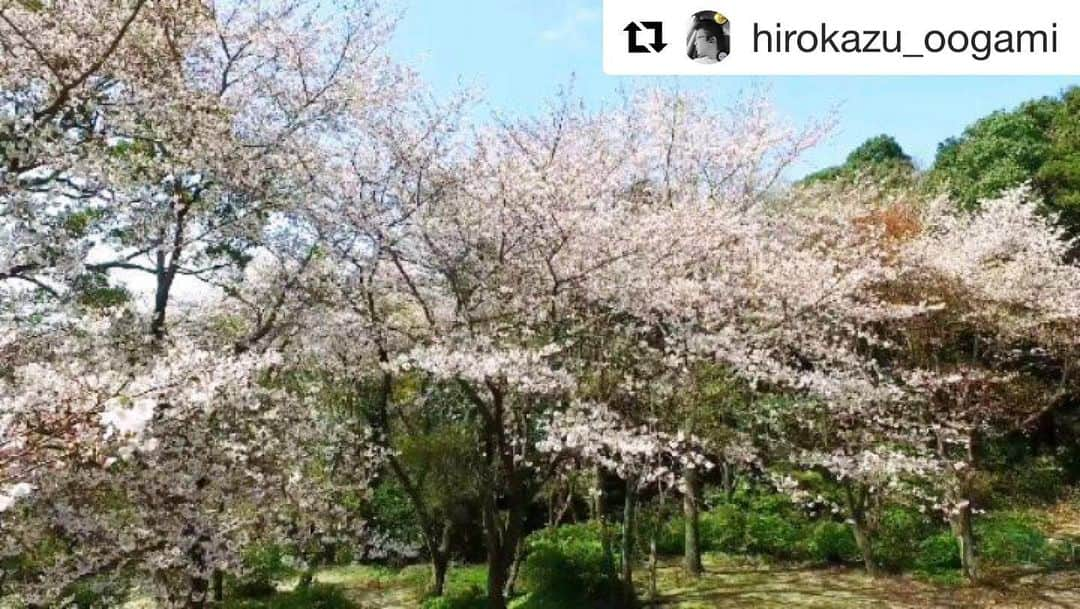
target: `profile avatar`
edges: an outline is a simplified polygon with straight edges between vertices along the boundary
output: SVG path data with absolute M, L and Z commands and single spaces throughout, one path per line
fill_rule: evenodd
M 708 64 L 717 63 L 724 60 L 730 53 L 730 21 L 723 15 L 716 11 L 707 10 L 697 12 L 692 16 L 690 28 L 687 37 L 687 55 L 697 63 Z

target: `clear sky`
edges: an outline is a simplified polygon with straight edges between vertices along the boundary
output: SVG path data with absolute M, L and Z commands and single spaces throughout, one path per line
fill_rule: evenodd
M 605 76 L 601 59 L 601 0 L 398 0 L 403 15 L 391 47 L 399 61 L 415 68 L 436 93 L 452 91 L 461 84 L 481 86 L 487 108 L 510 114 L 536 112 L 574 75 L 576 93 L 595 105 L 613 96 L 618 87 L 651 82 L 687 89 L 702 88 L 724 101 L 751 87 L 765 85 L 782 115 L 797 122 L 827 115 L 831 109 L 839 110 L 839 125 L 831 139 L 809 153 L 796 175 L 841 162 L 850 150 L 867 138 L 883 132 L 893 135 L 922 168 L 931 164 L 938 141 L 961 132 L 968 123 L 996 109 L 1010 108 L 1027 99 L 1059 93 L 1063 88 L 1080 82 L 1077 77 L 761 77 L 673 77 L 658 79 Z

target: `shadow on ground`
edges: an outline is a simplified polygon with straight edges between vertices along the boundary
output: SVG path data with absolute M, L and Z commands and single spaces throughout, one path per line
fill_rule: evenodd
M 809 569 L 775 568 L 755 566 L 742 568 L 719 556 L 708 556 L 705 561 L 706 575 L 695 581 L 685 576 L 677 564 L 665 565 L 658 574 L 661 593 L 658 606 L 670 609 L 875 609 L 1057 609 L 1080 609 L 1080 572 L 1052 573 L 1000 574 L 981 586 L 944 587 L 921 582 L 904 576 L 881 576 L 873 578 L 851 568 Z

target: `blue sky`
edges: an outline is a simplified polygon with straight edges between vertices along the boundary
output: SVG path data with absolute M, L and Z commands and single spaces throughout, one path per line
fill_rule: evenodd
M 723 102 L 752 87 L 766 85 L 779 111 L 790 120 L 801 122 L 826 115 L 832 109 L 839 109 L 839 124 L 831 139 L 809 153 L 793 177 L 841 161 L 851 149 L 867 138 L 880 133 L 891 133 L 922 167 L 931 164 L 938 141 L 960 132 L 970 122 L 994 110 L 1012 107 L 1029 98 L 1055 94 L 1080 80 L 1075 77 L 681 77 L 657 79 L 605 76 L 601 59 L 601 0 L 400 0 L 404 13 L 391 47 L 398 60 L 415 68 L 436 93 L 450 92 L 464 84 L 481 86 L 486 109 L 512 114 L 537 112 L 574 74 L 575 92 L 596 106 L 613 96 L 619 87 L 652 82 L 687 89 L 703 89 Z

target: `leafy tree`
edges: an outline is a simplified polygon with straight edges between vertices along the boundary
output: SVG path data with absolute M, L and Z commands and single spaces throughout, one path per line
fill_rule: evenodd
M 1080 233 L 1080 88 L 1072 88 L 1064 94 L 1060 107 L 1049 125 L 1049 148 L 1047 159 L 1034 175 L 1034 183 L 1039 191 L 1046 199 L 1048 206 L 1061 215 L 1062 224 L 1074 236 Z
M 889 182 L 899 181 L 904 182 L 908 181 L 916 169 L 910 156 L 906 154 L 893 136 L 881 134 L 866 140 L 852 151 L 842 165 L 825 168 L 806 176 L 800 183 L 805 184 L 842 179 L 851 180 L 858 176 L 867 174 L 884 179 Z
M 1044 98 L 1023 104 L 1016 110 L 995 112 L 968 126 L 961 136 L 950 138 L 939 144 L 934 166 L 930 174 L 930 183 L 944 190 L 964 208 L 973 208 L 980 200 L 996 196 L 1006 189 L 1017 186 L 1033 178 L 1049 156 L 1051 145 L 1048 132 L 1060 105 L 1058 99 Z

